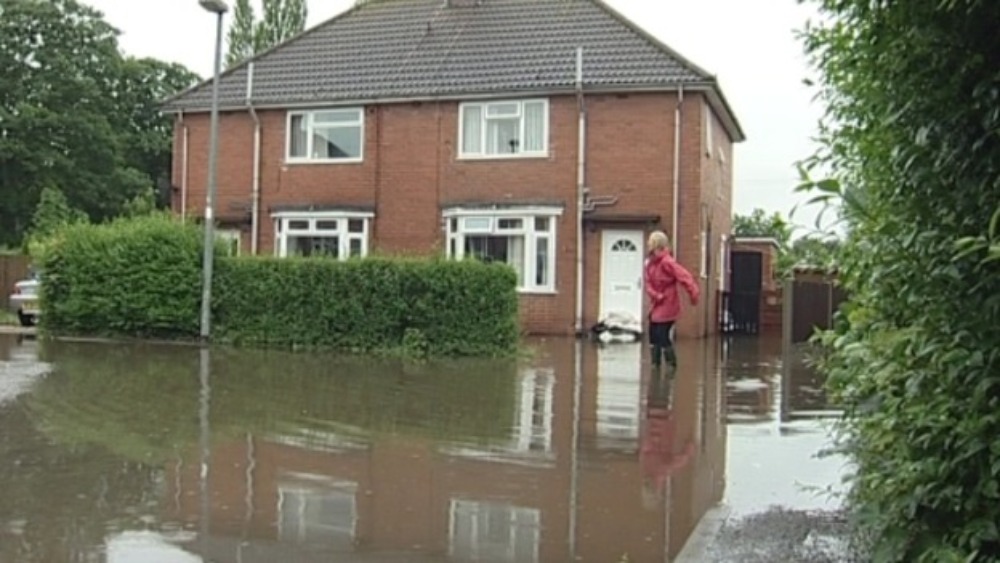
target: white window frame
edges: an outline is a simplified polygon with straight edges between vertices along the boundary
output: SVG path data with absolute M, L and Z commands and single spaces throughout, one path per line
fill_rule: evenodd
M 719 273 L 718 286 L 720 291 L 727 291 L 726 284 L 728 270 L 728 249 L 727 247 L 728 235 L 722 235 L 720 240 L 719 261 Z
M 707 279 L 709 267 L 709 245 L 712 243 L 708 239 L 707 227 L 708 228 L 710 210 L 706 204 L 702 204 L 700 231 L 699 239 L 700 247 L 699 274 L 701 279 Z
M 446 255 L 451 259 L 461 260 L 465 258 L 465 236 L 480 236 L 484 235 L 497 236 L 511 235 L 524 237 L 524 285 L 518 287 L 519 293 L 530 294 L 556 294 L 557 236 L 557 224 L 563 212 L 561 207 L 523 207 L 507 209 L 448 209 L 443 212 L 446 236 Z M 542 239 L 547 239 L 549 247 L 547 266 L 549 274 L 546 284 L 537 285 L 537 258 L 538 242 Z M 468 231 L 463 228 L 469 219 L 489 219 L 489 227 Z M 519 219 L 523 221 L 521 229 L 500 229 L 500 219 Z M 547 218 L 549 222 L 548 231 L 535 231 L 535 222 L 536 218 Z M 453 222 L 457 224 L 458 230 L 453 230 Z
M 283 258 L 288 257 L 288 235 L 317 237 L 332 236 L 338 236 L 338 259 L 342 261 L 350 258 L 350 244 L 352 240 L 359 240 L 361 244 L 361 258 L 367 257 L 369 253 L 369 242 L 374 212 L 342 211 L 324 211 L 320 212 L 280 212 L 272 214 L 275 232 L 274 255 Z M 348 226 L 350 220 L 363 220 L 363 232 L 351 233 Z M 317 221 L 337 221 L 337 229 L 321 229 L 317 227 Z M 308 225 L 307 229 L 292 229 L 289 224 L 293 221 L 307 221 Z
M 538 158 L 549 157 L 550 107 L 549 100 L 545 98 L 535 98 L 532 99 L 465 102 L 460 104 L 458 116 L 458 158 L 464 160 L 511 159 Z M 488 115 L 488 108 L 511 104 L 517 104 L 517 115 L 520 121 L 520 134 L 521 146 L 517 152 L 510 154 L 497 153 L 495 154 L 487 153 L 487 123 L 491 119 Z M 541 103 L 543 107 L 543 116 L 542 149 L 534 151 L 523 151 L 526 127 L 524 105 L 530 103 Z M 466 111 L 473 108 L 480 108 L 480 152 L 465 152 L 465 119 Z
M 324 164 L 359 163 L 364 161 L 365 137 L 365 112 L 363 107 L 331 107 L 306 110 L 296 110 L 288 112 L 286 118 L 286 133 L 285 162 L 291 164 Z M 333 158 L 315 158 L 311 156 L 314 152 L 314 117 L 317 113 L 334 112 L 356 111 L 358 115 L 358 121 L 330 125 L 325 127 L 344 127 L 359 128 L 359 155 L 355 157 Z M 302 117 L 306 122 L 307 137 L 306 156 L 293 156 L 291 153 L 293 133 L 292 124 L 294 117 Z
M 241 244 L 242 232 L 238 229 L 216 229 L 215 234 L 217 240 L 225 242 L 227 245 L 227 249 L 233 251 L 232 256 L 240 256 L 242 253 L 242 242 Z

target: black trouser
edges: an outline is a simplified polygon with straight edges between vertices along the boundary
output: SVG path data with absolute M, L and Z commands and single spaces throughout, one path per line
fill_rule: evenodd
M 651 356 L 653 365 L 659 367 L 663 359 L 667 359 L 669 363 L 676 364 L 676 359 L 673 347 L 672 330 L 674 326 L 674 321 L 660 322 L 654 322 L 650 321 L 649 328 L 649 343 L 651 347 Z

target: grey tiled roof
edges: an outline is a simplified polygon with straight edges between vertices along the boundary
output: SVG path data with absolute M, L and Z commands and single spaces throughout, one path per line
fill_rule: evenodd
M 376 0 L 352 9 L 253 59 L 252 98 L 255 105 L 275 106 L 344 101 L 363 101 L 567 89 L 574 87 L 576 76 L 576 47 L 584 46 L 584 81 L 587 88 L 638 88 L 669 87 L 684 84 L 714 85 L 714 78 L 630 23 L 599 0 L 480 0 L 478 5 L 446 7 L 445 0 Z M 248 66 L 245 62 L 226 73 L 221 80 L 220 96 L 222 108 L 244 107 L 248 96 Z M 211 85 L 208 81 L 165 102 L 164 110 L 206 110 L 211 102 Z

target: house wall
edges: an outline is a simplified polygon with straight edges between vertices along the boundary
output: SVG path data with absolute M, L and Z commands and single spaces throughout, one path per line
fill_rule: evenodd
M 557 223 L 556 293 L 522 295 L 521 310 L 523 328 L 534 333 L 567 334 L 574 329 L 576 270 L 577 101 L 573 95 L 549 98 L 549 155 L 544 158 L 464 160 L 457 159 L 459 104 L 455 102 L 397 103 L 365 108 L 364 161 L 350 164 L 291 164 L 285 162 L 287 112 L 266 109 L 258 112 L 262 127 L 260 254 L 273 253 L 275 235 L 270 210 L 276 206 L 311 204 L 319 206 L 361 206 L 375 208 L 370 249 L 377 252 L 425 254 L 445 248 L 441 206 L 458 203 L 529 202 L 562 203 L 564 211 Z M 675 95 L 666 93 L 588 96 L 587 184 L 593 195 L 619 195 L 619 202 L 608 210 L 620 214 L 655 214 L 661 217 L 659 224 L 620 227 L 648 231 L 655 227 L 671 232 L 672 209 Z M 221 114 L 216 211 L 219 220 L 236 224 L 243 232 L 241 245 L 245 252 L 251 248 L 249 221 L 253 173 L 253 121 L 248 111 Z M 700 212 L 707 180 L 703 168 L 700 96 L 691 94 L 684 99 L 681 140 L 681 231 L 678 259 L 696 274 L 700 255 Z M 175 156 L 182 153 L 184 130 L 188 129 L 187 215 L 202 216 L 206 183 L 209 128 L 207 113 L 184 115 L 175 128 Z M 601 239 L 599 229 L 585 233 L 585 328 L 598 321 Z M 706 299 L 680 326 L 681 335 L 705 334 Z M 728 233 L 729 197 L 712 203 L 715 233 Z M 179 212 L 185 173 L 182 157 L 173 159 L 174 210 Z M 715 139 L 726 137 L 720 126 Z
M 688 267 L 699 283 L 702 295 L 699 304 L 681 318 L 677 329 L 681 335 L 704 335 L 718 332 L 718 316 L 721 286 L 719 282 L 719 258 L 724 236 L 728 238 L 732 230 L 732 205 L 733 193 L 732 178 L 733 144 L 704 96 L 694 95 L 685 99 L 685 131 L 694 142 L 684 146 L 682 161 L 682 186 L 696 186 L 695 189 L 682 190 L 680 210 L 679 259 Z

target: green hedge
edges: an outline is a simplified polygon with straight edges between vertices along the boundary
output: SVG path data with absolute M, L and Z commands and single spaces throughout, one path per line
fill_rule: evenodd
M 267 347 L 344 350 L 353 352 L 400 351 L 419 356 L 498 355 L 514 352 L 518 341 L 516 274 L 505 265 L 408 258 L 370 258 L 342 262 L 316 258 L 218 257 L 213 288 L 213 339 L 218 342 Z M 62 333 L 178 338 L 197 338 L 200 305 L 202 232 L 196 227 L 181 225 L 169 216 L 155 215 L 100 225 L 69 226 L 47 245 L 43 258 L 43 325 L 46 330 Z
M 37 260 L 42 266 L 43 327 L 56 332 L 82 334 L 145 336 L 172 338 L 195 337 L 198 333 L 199 321 L 202 232 L 194 226 L 184 226 L 164 215 L 157 214 L 133 219 L 122 219 L 104 225 L 79 224 L 68 226 L 42 245 L 44 249 Z
M 844 407 L 839 446 L 854 461 L 847 501 L 863 538 L 869 538 L 873 562 L 1000 562 L 1000 207 L 1000 76 L 998 70 L 1000 2 L 921 0 L 874 2 L 867 0 L 822 0 L 823 23 L 809 30 L 806 46 L 821 74 L 821 93 L 828 106 L 823 149 L 810 164 L 833 171 L 834 178 L 810 184 L 818 200 L 836 200 L 848 236 L 838 260 L 839 277 L 851 297 L 834 330 L 821 338 L 830 347 L 822 365 L 829 377 L 834 399 Z

